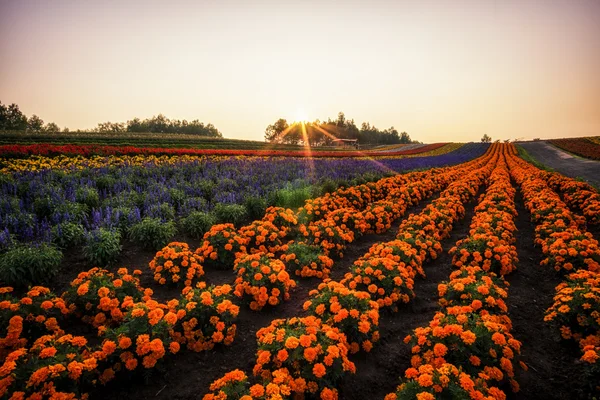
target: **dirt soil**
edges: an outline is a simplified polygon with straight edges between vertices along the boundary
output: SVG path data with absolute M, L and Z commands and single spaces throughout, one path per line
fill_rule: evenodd
M 580 177 L 596 187 L 600 187 L 600 161 L 591 160 L 574 156 L 544 141 L 536 141 L 534 142 L 525 142 L 519 143 L 535 160 L 567 176 L 575 178 Z
M 552 269 L 540 267 L 541 251 L 533 245 L 534 229 L 519 191 L 516 198 L 517 212 L 517 249 L 520 261 L 518 269 L 507 278 L 510 283 L 508 300 L 509 314 L 513 322 L 513 336 L 522 342 L 522 360 L 530 367 L 528 372 L 517 370 L 517 379 L 521 386 L 520 393 L 511 394 L 509 388 L 504 388 L 510 399 L 576 399 L 584 397 L 579 391 L 582 369 L 577 360 L 578 350 L 561 342 L 556 330 L 543 321 L 544 311 L 551 305 L 555 287 L 561 279 Z M 301 305 L 308 299 L 308 292 L 318 286 L 320 279 L 297 279 L 297 286 L 291 294 L 291 301 L 257 313 L 242 307 L 237 324 L 238 330 L 234 343 L 228 347 L 218 347 L 208 352 L 196 353 L 184 351 L 168 360 L 150 376 L 119 377 L 108 385 L 91 393 L 91 399 L 200 399 L 207 392 L 211 382 L 237 367 L 250 375 L 255 362 L 256 343 L 255 336 L 257 330 L 270 324 L 273 319 L 305 315 Z M 345 377 L 338 386 L 341 400 L 381 399 L 396 388 L 403 373 L 410 365 L 410 348 L 402 341 L 415 327 L 427 325 L 438 308 L 437 284 L 447 279 L 452 270 L 450 257 L 447 252 L 458 240 L 467 236 L 476 201 L 465 205 L 466 217 L 456 223 L 450 237 L 442 242 L 444 252 L 435 260 L 424 265 L 427 278 L 415 281 L 415 297 L 409 304 L 401 306 L 397 312 L 383 311 L 380 321 L 381 338 L 370 353 L 350 356 L 357 368 L 357 374 Z M 332 279 L 340 279 L 355 259 L 363 255 L 375 242 L 393 240 L 398 224 L 397 220 L 393 228 L 385 234 L 364 236 L 348 247 L 344 258 L 335 262 Z M 142 286 L 156 288 L 146 265 L 154 255 L 153 251 L 143 251 L 131 244 L 126 244 L 122 266 L 142 269 Z M 74 254 L 67 257 L 66 264 L 72 266 L 55 284 L 53 289 L 60 293 L 79 272 L 86 269 L 82 257 Z M 205 272 L 207 281 L 214 284 L 232 283 L 234 279 L 233 271 L 210 270 Z M 179 289 L 166 289 L 161 287 L 154 292 L 158 299 L 165 300 L 179 296 Z M 406 215 L 420 212 L 430 200 L 409 209 Z M 89 333 L 88 328 L 74 327 L 81 334 Z M 188 240 L 190 247 L 196 246 L 198 241 Z

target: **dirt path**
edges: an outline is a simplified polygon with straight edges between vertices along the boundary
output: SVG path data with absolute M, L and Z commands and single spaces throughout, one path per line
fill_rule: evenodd
M 575 178 L 580 177 L 596 187 L 600 187 L 600 161 L 589 160 L 582 158 L 576 157 L 553 146 L 543 141 L 536 141 L 534 142 L 527 142 L 519 143 L 535 160 L 567 176 Z
M 578 393 L 582 371 L 581 365 L 576 362 L 578 351 L 574 346 L 570 347 L 561 341 L 556 328 L 543 321 L 545 310 L 551 305 L 555 286 L 561 282 L 560 276 L 551 268 L 539 266 L 542 256 L 541 249 L 534 247 L 534 226 L 530 220 L 530 215 L 525 207 L 521 193 L 517 191 L 515 202 L 518 215 L 515 222 L 517 228 L 516 243 L 519 260 L 518 269 L 506 277 L 509 284 L 507 303 L 510 317 L 513 323 L 512 333 L 516 339 L 522 342 L 521 358 L 529 367 L 529 371 L 516 370 L 516 378 L 522 388 L 518 394 L 509 394 L 509 399 L 525 399 L 529 400 L 542 399 L 550 400 L 569 399 L 577 399 L 581 397 Z

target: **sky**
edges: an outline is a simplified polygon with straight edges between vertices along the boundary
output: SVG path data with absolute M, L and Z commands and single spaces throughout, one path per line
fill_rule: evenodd
M 35 115 L 71 129 L 90 129 L 104 121 L 123 122 L 135 117 L 146 118 L 162 113 L 171 118 L 211 122 L 228 138 L 263 140 L 266 126 L 283 117 L 289 121 L 335 118 L 340 110 L 359 125 L 367 121 L 381 129 L 392 126 L 423 142 L 478 141 L 486 133 L 494 139 L 533 139 L 600 135 L 600 1 L 596 0 L 332 1 L 130 1 L 0 0 L 0 101 L 5 104 L 17 103 L 26 115 Z

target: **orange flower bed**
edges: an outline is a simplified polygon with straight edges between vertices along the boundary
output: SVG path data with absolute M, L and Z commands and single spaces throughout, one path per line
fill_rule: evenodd
M 185 243 L 179 242 L 172 242 L 156 253 L 156 255 L 149 265 L 150 270 L 154 273 L 154 280 L 162 285 L 169 283 L 177 284 L 183 280 L 185 286 L 192 286 L 193 280 L 201 278 L 204 274 L 202 264 L 203 259 L 189 250 L 189 246 Z
M 126 268 L 119 269 L 116 275 L 100 268 L 93 268 L 88 271 L 80 273 L 76 279 L 72 281 L 70 287 L 63 295 L 65 301 L 77 316 L 81 318 L 86 323 L 100 329 L 120 324 L 123 320 L 128 304 L 150 299 L 152 295 L 152 290 L 141 288 L 138 277 L 142 271 L 136 270 L 131 275 Z
M 508 310 L 505 301 L 508 295 L 507 289 L 508 283 L 495 274 L 485 271 L 477 266 L 465 266 L 451 273 L 449 281 L 440 283 L 438 289 L 440 299 L 439 303 L 442 307 L 463 306 L 470 306 L 474 311 L 491 313 L 492 314 L 505 314 Z
M 274 258 L 272 254 L 257 253 L 241 255 L 235 262 L 235 270 L 237 273 L 237 277 L 234 283 L 235 288 L 234 293 L 236 296 L 249 303 L 250 309 L 256 311 L 261 309 L 268 304 L 274 306 L 285 300 L 289 300 L 289 290 L 295 286 L 296 282 L 291 278 L 286 270 L 285 265 L 282 261 Z
M 58 320 L 72 312 L 63 299 L 55 295 L 47 288 L 39 286 L 33 287 L 20 299 L 12 295 L 13 287 L 6 287 L 0 288 L 0 361 L 4 360 L 8 353 L 28 345 L 43 335 L 52 334 L 61 335 L 65 332 L 60 328 Z
M 248 237 L 239 235 L 233 224 L 220 224 L 214 226 L 204 235 L 202 245 L 194 253 L 203 258 L 205 267 L 221 269 L 228 269 L 232 268 L 237 254 L 245 252 L 248 241 Z
M 473 376 L 484 376 L 485 380 L 501 382 L 508 380 L 513 387 L 514 392 L 518 390 L 518 384 L 514 379 L 515 356 L 520 352 L 521 343 L 513 338 L 510 332 L 511 327 L 509 317 L 478 314 L 469 306 L 463 307 L 448 307 L 444 313 L 440 312 L 435 315 L 428 327 L 415 329 L 413 334 L 406 337 L 404 342 L 412 346 L 412 353 L 411 364 L 414 369 L 426 364 L 432 364 L 436 369 L 447 363 L 451 363 L 462 367 L 464 371 Z
M 243 371 L 237 369 L 226 373 L 223 377 L 214 381 L 210 386 L 211 393 L 205 395 L 202 400 L 279 400 L 288 399 L 293 391 L 297 391 L 297 384 L 286 369 L 281 369 L 273 372 L 271 381 L 267 381 L 263 384 L 258 383 L 251 386 L 248 377 Z M 302 385 L 303 381 L 299 381 L 298 385 Z
M 578 181 L 574 179 L 555 172 L 539 171 L 540 177 L 545 180 L 552 189 L 560 191 L 566 204 L 573 209 L 580 211 L 587 220 L 588 224 L 596 225 L 600 223 L 600 195 L 597 190 L 587 183 Z
M 307 395 L 337 396 L 337 390 L 333 387 L 346 372 L 355 373 L 355 365 L 347 358 L 348 346 L 345 335 L 337 329 L 322 323 L 320 319 L 313 316 L 302 318 L 293 318 L 286 320 L 281 319 L 273 320 L 269 326 L 261 329 L 257 333 L 258 350 L 256 364 L 253 370 L 254 375 L 259 375 L 268 380 L 272 379 L 274 372 L 281 368 L 286 368 L 297 383 L 294 391 L 298 394 L 307 393 Z
M 362 291 L 351 290 L 336 281 L 328 281 L 319 285 L 317 289 L 310 292 L 311 299 L 304 303 L 303 308 L 311 314 L 331 326 L 337 328 L 346 335 L 350 348 L 350 353 L 357 353 L 361 348 L 368 353 L 372 349 L 373 343 L 378 341 L 379 337 L 378 327 L 379 323 L 379 307 L 377 303 L 371 300 L 369 293 Z
M 0 396 L 6 397 L 10 394 L 12 399 L 26 398 L 31 399 L 87 399 L 89 395 L 81 390 L 85 387 L 84 383 L 90 382 L 98 377 L 98 360 L 90 354 L 86 347 L 87 342 L 85 338 L 71 335 L 57 335 L 43 335 L 33 343 L 30 348 L 20 348 L 10 353 L 0 368 Z
M 322 279 L 328 278 L 334 263 L 332 259 L 327 256 L 323 255 L 323 250 L 318 246 L 309 244 L 302 242 L 296 242 L 292 241 L 281 248 L 283 253 L 279 258 L 284 262 L 287 271 L 301 277 L 316 277 Z
M 549 174 L 518 158 L 514 154 L 508 160 L 512 177 L 520 184 L 526 206 L 531 213 L 532 222 L 536 225 L 535 243 L 540 246 L 545 257 L 540 264 L 550 266 L 562 273 L 568 273 L 564 282 L 557 286 L 553 304 L 546 312 L 545 320 L 558 326 L 562 337 L 577 340 L 582 351 L 581 360 L 586 367 L 587 380 L 592 391 L 599 391 L 600 387 L 596 382 L 600 381 L 600 367 L 597 361 L 600 357 L 600 346 L 598 290 L 600 282 L 597 277 L 600 270 L 600 252 L 597 241 L 590 233 L 585 231 L 585 223 L 597 223 L 597 196 L 588 188 L 558 174 Z M 555 187 L 563 192 L 565 200 L 573 207 L 583 211 L 584 217 L 574 214 L 551 187 Z
M 239 312 L 239 306 L 233 303 L 232 289 L 230 285 L 212 286 L 206 288 L 195 288 L 187 287 L 183 289 L 181 298 L 175 308 L 178 319 L 171 334 L 178 343 L 186 345 L 188 349 L 197 352 L 210 350 L 217 344 L 232 345 L 236 332 L 237 327 L 234 322 Z
M 408 368 L 405 373 L 406 380 L 397 388 L 396 392 L 387 395 L 384 400 L 414 399 L 423 400 L 434 400 L 440 398 L 483 399 L 506 400 L 506 394 L 496 387 L 490 387 L 484 378 L 467 374 L 453 364 L 445 363 L 438 367 L 428 364 L 421 365 L 417 368 Z

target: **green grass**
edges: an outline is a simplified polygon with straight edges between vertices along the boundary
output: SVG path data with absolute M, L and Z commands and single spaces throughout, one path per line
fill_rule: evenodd
M 554 172 L 555 171 L 551 168 L 546 166 L 535 159 L 520 145 L 516 144 L 517 149 L 519 157 L 541 169 L 552 172 Z

